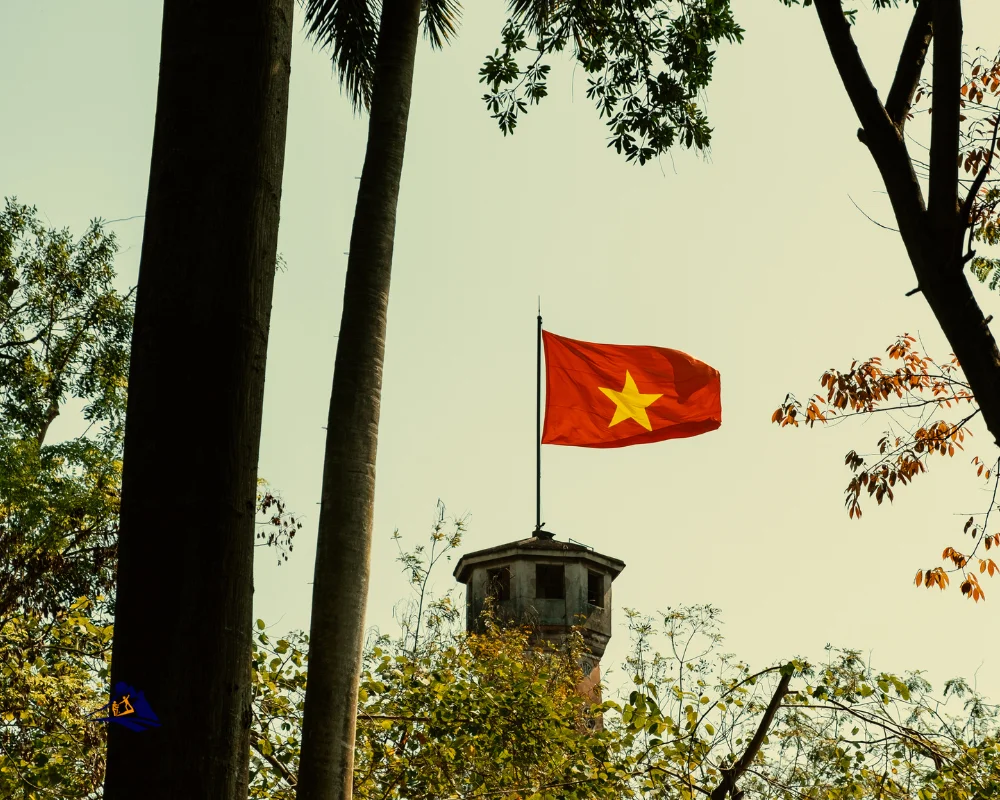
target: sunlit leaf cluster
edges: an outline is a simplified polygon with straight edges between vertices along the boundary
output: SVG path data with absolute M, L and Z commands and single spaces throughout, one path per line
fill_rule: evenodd
M 47 614 L 66 608 L 76 597 L 103 594 L 113 606 L 128 370 L 134 305 L 131 292 L 118 292 L 113 261 L 118 249 L 114 236 L 96 219 L 80 237 L 41 225 L 37 210 L 8 199 L 0 220 L 0 619 L 15 611 L 35 609 Z M 279 562 L 287 559 L 301 521 L 265 481 L 259 481 L 256 503 L 259 542 L 277 550 Z M 83 428 L 73 436 L 56 441 L 48 432 L 52 423 L 72 401 L 82 404 Z
M 515 0 L 501 34 L 501 47 L 487 57 L 479 76 L 488 89 L 483 101 L 505 135 L 513 132 L 521 115 L 548 94 L 550 57 L 571 47 L 574 60 L 587 75 L 587 94 L 610 131 L 609 145 L 639 165 L 667 151 L 674 144 L 705 151 L 711 142 L 711 129 L 702 107 L 702 95 L 711 78 L 717 47 L 721 42 L 742 42 L 743 31 L 734 18 L 728 0 L 694 0 L 688 3 L 665 0 L 615 0 L 608 2 Z
M 963 63 L 963 79 L 960 88 L 960 145 L 958 163 L 961 173 L 960 186 L 967 192 L 961 212 L 968 227 L 968 259 L 971 274 L 981 283 L 986 284 L 993 290 L 1000 290 L 1000 259 L 977 253 L 971 246 L 977 242 L 987 247 L 995 246 L 1000 240 L 1000 191 L 995 174 L 998 166 L 994 161 L 997 151 L 997 135 L 1000 124 L 1000 53 L 989 55 L 977 48 L 974 55 Z M 915 94 L 911 116 L 921 113 L 933 113 L 933 90 L 930 81 L 923 77 Z M 915 164 L 924 176 L 929 164 L 916 158 Z
M 803 404 L 790 393 L 772 415 L 772 421 L 783 427 L 837 422 L 847 417 L 879 415 L 888 423 L 871 454 L 862 455 L 851 449 L 844 461 L 853 474 L 845 491 L 845 502 L 850 518 L 862 517 L 861 499 L 866 496 L 881 504 L 884 498 L 892 502 L 896 485 L 907 485 L 917 476 L 926 472 L 932 455 L 951 458 L 963 451 L 966 437 L 972 435 L 967 425 L 980 411 L 955 357 L 941 363 L 917 350 L 915 337 L 903 335 L 887 348 L 888 361 L 899 366 L 886 367 L 878 356 L 852 364 L 847 371 L 827 370 L 819 381 L 826 394 L 816 394 Z M 994 482 L 993 497 L 980 523 L 970 516 L 962 532 L 974 542 L 968 551 L 947 547 L 940 557 L 950 566 L 918 570 L 914 585 L 944 589 L 950 585 L 949 571 L 961 573 L 959 585 L 962 594 L 977 602 L 986 597 L 977 575 L 993 576 L 999 571 L 992 559 L 976 556 L 980 548 L 987 550 L 1000 545 L 1000 533 L 987 533 L 990 513 L 996 505 L 998 471 L 975 455 L 971 461 L 977 479 Z
M 95 219 L 78 239 L 67 230 L 48 229 L 40 223 L 36 210 L 8 199 L 0 220 L 0 616 L 17 609 L 59 610 L 79 596 L 110 592 L 113 584 L 128 362 L 133 311 L 131 295 L 116 291 L 113 260 L 118 248 L 113 236 Z M 85 431 L 53 443 L 47 432 L 70 400 L 82 402 Z
M 107 702 L 105 682 L 109 669 L 112 628 L 101 605 L 82 598 L 47 618 L 34 610 L 0 621 L 0 797 L 32 800 L 100 798 L 104 774 L 106 733 L 105 724 L 95 721 L 93 714 Z
M 257 515 L 255 523 L 258 530 L 256 534 L 257 546 L 273 547 L 276 551 L 278 566 L 289 560 L 289 555 L 294 549 L 294 537 L 303 525 L 300 518 L 288 509 L 282 496 L 264 478 L 258 478 L 255 506 Z

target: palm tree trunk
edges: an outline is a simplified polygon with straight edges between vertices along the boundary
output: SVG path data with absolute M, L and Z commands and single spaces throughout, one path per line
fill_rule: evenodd
M 298 800 L 349 800 L 351 796 L 357 695 L 363 645 L 375 485 L 375 469 L 380 400 L 395 223 L 418 34 L 420 0 L 384 0 L 380 25 L 366 154 L 354 218 L 328 422 L 310 631 L 309 666 L 297 793 Z
M 131 359 L 124 456 L 112 685 L 123 682 L 144 694 L 162 726 L 137 732 L 110 724 L 104 800 L 246 800 L 248 782 L 255 489 L 263 402 L 266 353 L 275 267 L 289 88 L 293 0 L 165 0 L 157 103 Z

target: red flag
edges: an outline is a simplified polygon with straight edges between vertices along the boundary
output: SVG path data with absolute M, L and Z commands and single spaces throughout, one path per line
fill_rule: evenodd
M 562 337 L 543 331 L 546 368 L 546 410 L 541 443 L 574 446 L 608 448 L 693 436 L 719 428 L 721 424 L 720 376 L 718 371 L 680 351 L 650 346 L 596 344 Z

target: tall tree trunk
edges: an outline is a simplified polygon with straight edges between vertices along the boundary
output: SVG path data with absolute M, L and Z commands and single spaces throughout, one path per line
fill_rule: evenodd
M 251 699 L 250 679 L 255 485 L 262 414 L 266 354 L 275 267 L 289 88 L 293 0 L 245 0 L 207 3 L 194 0 L 164 0 L 158 95 L 132 349 L 124 454 L 117 595 L 111 683 L 125 682 L 144 694 L 162 726 L 137 732 L 110 724 L 104 800 L 240 800 L 247 796 Z
M 328 422 L 310 631 L 309 670 L 304 712 L 302 748 L 297 789 L 298 800 L 347 800 L 351 797 L 357 696 L 363 645 L 375 485 L 376 450 L 395 221 L 418 36 L 420 0 L 384 0 L 380 25 L 367 145 L 353 225 Z

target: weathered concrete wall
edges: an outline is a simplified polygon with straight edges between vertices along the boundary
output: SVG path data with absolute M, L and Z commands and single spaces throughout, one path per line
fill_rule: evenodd
M 471 630 L 477 625 L 489 595 L 489 571 L 504 566 L 510 568 L 510 599 L 495 603 L 497 615 L 504 620 L 536 628 L 543 639 L 562 640 L 573 626 L 580 626 L 589 648 L 596 656 L 601 657 L 612 632 L 611 617 L 611 575 L 586 563 L 544 558 L 515 558 L 508 561 L 499 560 L 473 568 L 467 586 L 467 628 Z M 562 566 L 564 571 L 564 599 L 537 598 L 536 568 L 538 564 Z M 602 575 L 603 591 L 600 606 L 588 603 L 588 575 L 591 570 Z

